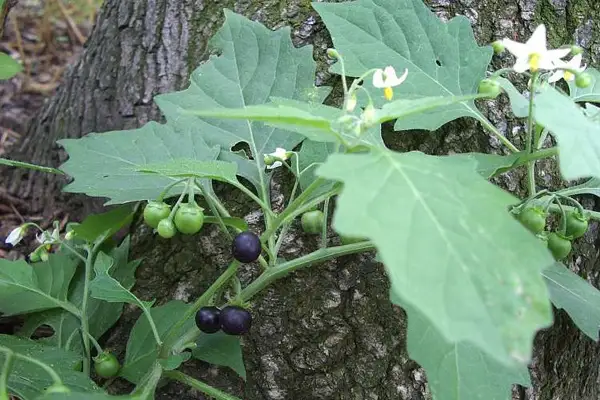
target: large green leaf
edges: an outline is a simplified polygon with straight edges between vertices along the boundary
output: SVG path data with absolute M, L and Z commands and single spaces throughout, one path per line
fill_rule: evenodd
M 573 196 L 585 194 L 590 194 L 595 196 L 600 197 L 600 178 L 591 178 L 591 179 L 579 185 L 577 185 L 560 190 L 557 192 L 565 196 Z
M 273 32 L 260 24 L 225 9 L 226 22 L 209 43 L 221 54 L 212 57 L 192 73 L 190 87 L 184 91 L 156 96 L 155 100 L 166 116 L 168 123 L 177 126 L 195 125 L 200 130 L 205 141 L 211 146 L 218 145 L 221 149 L 220 159 L 238 162 L 238 172 L 248 179 L 257 187 L 268 186 L 264 172 L 263 154 L 274 152 L 278 146 L 290 150 L 302 141 L 302 136 L 284 129 L 275 128 L 258 121 L 249 123 L 244 120 L 224 120 L 190 115 L 188 111 L 219 108 L 243 108 L 248 106 L 265 104 L 272 96 L 320 103 L 329 92 L 329 88 L 318 88 L 314 86 L 316 64 L 313 59 L 311 45 L 296 49 L 291 40 L 289 26 Z M 254 160 L 231 153 L 232 148 L 239 143 L 246 143 Z
M 204 161 L 189 159 L 175 159 L 165 163 L 147 164 L 139 167 L 139 172 L 152 173 L 172 177 L 182 178 L 185 177 L 211 178 L 212 179 L 230 183 L 237 182 L 236 174 L 237 170 L 236 164 L 217 160 L 211 161 Z
M 576 274 L 560 263 L 554 263 L 543 272 L 544 277 L 548 286 L 552 302 L 557 308 L 564 309 L 569 315 L 575 324 L 588 336 L 594 340 L 598 341 L 599 337 L 600 323 L 600 291 Z
M 211 147 L 203 140 L 200 126 L 192 124 L 175 130 L 170 126 L 151 122 L 138 129 L 110 132 L 99 134 L 91 134 L 79 139 L 67 139 L 59 141 L 69 154 L 69 160 L 60 167 L 63 171 L 73 177 L 74 181 L 65 187 L 66 191 L 86 194 L 90 196 L 105 197 L 110 199 L 106 204 L 116 204 L 134 201 L 154 199 L 162 192 L 165 187 L 173 182 L 173 178 L 141 172 L 140 168 L 147 164 L 168 162 L 178 158 L 210 161 L 216 159 L 219 152 L 218 147 Z M 182 192 L 184 184 L 172 188 L 171 196 Z
M 468 342 L 450 342 L 437 330 L 435 326 L 417 311 L 402 304 L 397 304 L 404 307 L 408 317 L 407 348 L 410 357 L 421 365 L 426 371 L 428 383 L 435 400 L 511 400 L 511 386 L 516 383 L 526 386 L 530 386 L 529 373 L 526 365 L 520 364 L 509 366 L 503 365 L 476 346 Z
M 534 118 L 555 136 L 559 147 L 559 163 L 561 174 L 565 180 L 575 180 L 580 178 L 593 177 L 600 178 L 600 124 L 589 119 L 577 105 L 569 98 L 550 86 L 546 84 L 536 95 L 534 101 L 535 105 Z
M 418 152 L 402 153 L 383 150 L 372 153 L 348 155 L 334 154 L 316 171 L 319 176 L 344 182 L 344 188 L 338 200 L 333 223 L 335 230 L 344 235 L 367 237 L 374 241 L 387 270 L 394 292 L 407 304 L 422 313 L 449 342 L 469 342 L 504 364 L 511 365 L 515 359 L 526 363 L 530 358 L 534 332 L 551 324 L 552 316 L 546 287 L 540 272 L 554 261 L 544 245 L 516 221 L 506 210 L 519 200 L 488 182 L 478 173 L 474 162 L 457 161 L 453 158 L 429 156 Z
M 239 337 L 228 335 L 222 332 L 212 334 L 201 334 L 196 343 L 197 347 L 192 352 L 194 358 L 216 365 L 229 367 L 246 381 L 246 372 Z
M 592 78 L 592 83 L 586 88 L 578 88 L 574 80 L 568 83 L 569 88 L 570 96 L 574 101 L 579 102 L 600 102 L 600 72 L 594 68 L 587 68 L 586 72 L 590 74 Z
M 101 214 L 94 214 L 86 217 L 82 223 L 74 226 L 73 229 L 77 236 L 91 243 L 95 242 L 99 239 L 105 239 L 111 236 L 115 233 L 119 231 L 122 227 L 131 222 L 133 217 L 134 211 L 130 206 L 121 206 Z
M 130 334 L 127 344 L 125 361 L 119 375 L 132 382 L 136 383 L 144 376 L 147 371 L 151 369 L 158 356 L 158 348 L 147 318 L 142 315 L 137 321 Z M 160 322 L 157 326 L 159 337 L 163 340 L 171 328 L 185 313 L 190 305 L 180 301 L 171 301 L 163 305 L 155 307 L 150 310 L 153 320 Z M 188 330 L 194 326 L 194 321 L 191 319 L 181 327 L 179 334 Z
M 85 374 L 77 370 L 81 362 L 81 356 L 76 353 L 43 344 L 37 341 L 6 335 L 0 335 L 0 345 L 8 348 L 15 352 L 38 360 L 47 364 L 54 369 L 61 378 L 66 386 L 74 390 L 84 392 L 100 390 Z M 42 394 L 45 389 L 53 383 L 52 379 L 45 370 L 37 365 L 21 359 L 16 359 L 10 372 L 8 383 L 9 391 L 17 395 L 23 400 L 33 399 Z M 0 365 L 4 365 L 5 352 L 0 352 Z
M 400 74 L 405 68 L 409 70 L 407 79 L 396 91 L 399 97 L 412 99 L 425 97 L 470 95 L 477 93 L 478 82 L 484 77 L 492 55 L 491 48 L 477 46 L 469 20 L 461 15 L 446 23 L 441 21 L 419 0 L 360 0 L 341 3 L 312 3 L 330 32 L 335 47 L 344 58 L 347 75 L 356 77 L 373 68 L 382 68 L 391 64 Z M 460 117 L 467 116 L 485 120 L 484 116 L 477 110 L 473 101 L 469 100 L 461 103 L 449 105 L 441 109 L 398 120 L 396 124 L 396 130 L 421 128 L 435 130 L 445 123 Z M 340 63 L 336 63 L 332 68 L 334 72 L 341 73 Z M 383 104 L 383 99 L 381 95 L 373 97 L 378 104 Z M 370 90 L 374 90 L 369 80 L 364 84 Z
M 82 351 L 82 342 L 79 335 L 80 320 L 72 314 L 61 309 L 55 309 L 33 314 L 27 317 L 25 324 L 19 334 L 21 336 L 30 337 L 40 325 L 49 325 L 55 331 L 52 336 L 40 340 L 46 343 L 61 348 L 65 348 L 72 334 L 77 334 L 77 340 L 71 340 L 70 349 L 77 351 Z M 111 303 L 90 297 L 87 306 L 88 321 L 90 334 L 96 338 L 100 338 L 107 330 L 115 324 L 121 315 L 123 308 L 123 303 Z M 112 250 L 110 255 L 114 260 L 114 265 L 111 269 L 112 277 L 118 280 L 124 288 L 130 289 L 135 283 L 134 273 L 140 261 L 128 261 L 130 240 L 128 236 L 120 246 Z M 70 287 L 68 300 L 77 307 L 81 307 L 85 282 L 84 269 L 80 268 L 75 274 Z
M 0 312 L 7 315 L 22 314 L 55 308 L 62 308 L 76 311 L 74 307 L 66 302 L 69 285 L 77 267 L 79 260 L 65 254 L 51 254 L 48 261 L 31 265 L 22 260 L 12 261 L 0 259 Z
M 22 65 L 11 57 L 5 53 L 0 52 L 0 80 L 9 79 L 17 74 L 22 71 Z

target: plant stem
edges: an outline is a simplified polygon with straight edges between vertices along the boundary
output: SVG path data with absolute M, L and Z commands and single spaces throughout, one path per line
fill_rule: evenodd
M 494 126 L 490 121 L 485 118 L 480 118 L 479 120 L 485 128 L 491 132 L 495 136 L 513 153 L 519 152 L 519 149 Z
M 86 258 L 79 253 L 76 249 L 69 245 L 68 245 L 66 241 L 62 241 L 61 240 L 60 245 L 63 246 L 77 257 L 83 262 L 85 263 L 86 262 Z
M 266 287 L 278 279 L 283 277 L 296 270 L 308 267 L 315 264 L 320 263 L 343 256 L 362 252 L 374 250 L 375 246 L 372 242 L 368 241 L 346 245 L 327 248 L 317 250 L 309 254 L 281 264 L 263 272 L 257 279 L 243 289 L 240 295 L 240 299 L 247 301 Z
M 5 358 L 3 367 L 0 373 L 0 396 L 8 396 L 8 378 L 13 364 L 15 359 L 14 352 L 8 348 L 5 352 Z
M 521 157 L 508 169 L 501 169 L 497 171 L 491 177 L 495 177 L 522 166 L 527 164 L 528 162 L 538 160 L 549 158 L 558 155 L 559 150 L 558 147 L 553 147 L 534 151 L 530 154 L 526 154 Z
M 261 241 L 263 242 L 273 235 L 278 228 L 289 218 L 293 215 L 298 215 L 294 214 L 298 208 L 302 206 L 310 197 L 314 191 L 320 187 L 326 180 L 322 178 L 318 178 L 310 184 L 292 203 L 288 205 L 284 211 L 274 220 L 272 225 L 261 235 Z
M 163 201 L 168 192 L 175 186 L 179 184 L 188 180 L 188 178 L 182 178 L 184 179 L 180 179 L 168 185 L 159 195 L 157 199 L 157 201 Z
M 102 347 L 99 344 L 93 336 L 88 332 L 86 332 L 87 335 L 90 340 L 94 346 L 97 352 L 97 355 L 101 354 L 103 351 Z
M 159 334 L 154 320 L 151 314 L 150 309 L 143 305 L 142 310 L 148 321 L 152 331 L 154 338 L 156 342 L 159 347 L 162 345 L 162 341 Z
M 84 347 L 83 371 L 86 375 L 90 375 L 90 363 L 91 351 L 89 339 L 89 322 L 87 316 L 87 306 L 89 298 L 89 286 L 90 284 L 94 260 L 99 244 L 97 244 L 92 247 L 89 245 L 86 246 L 87 254 L 85 265 L 84 285 L 80 319 L 81 324 L 82 336 Z M 102 241 L 98 242 L 102 244 Z
M 535 71 L 532 75 L 530 89 L 529 101 L 528 116 L 528 122 L 526 136 L 526 148 L 525 150 L 527 154 L 531 154 L 533 149 L 534 123 L 534 119 L 533 115 L 535 91 L 539 74 Z M 529 196 L 533 196 L 536 192 L 535 173 L 535 160 L 527 162 L 527 179 Z
M 173 343 L 174 338 L 173 336 L 178 333 L 185 323 L 196 314 L 197 311 L 203 306 L 207 305 L 214 294 L 236 274 L 240 264 L 238 261 L 233 261 L 228 267 L 198 299 L 190 306 L 179 321 L 173 325 L 167 334 L 163 345 L 161 349 L 161 357 L 167 356 L 169 351 L 177 345 Z M 192 328 L 197 332 L 197 328 Z M 180 338 L 177 343 L 181 342 Z
M 324 221 L 322 229 L 321 238 L 321 248 L 326 248 L 327 246 L 327 242 L 328 222 L 329 202 L 330 198 L 327 198 L 324 203 L 323 209 L 324 217 Z
M 206 201 L 214 216 L 218 219 L 219 225 L 224 234 L 230 239 L 232 239 L 231 233 L 229 231 L 223 220 L 221 215 L 217 209 L 216 205 L 212 197 L 207 196 L 205 192 L 200 183 L 196 181 L 195 184 L 198 189 Z
M 588 210 L 586 210 L 584 214 L 593 220 L 600 221 L 600 212 Z M 558 205 L 554 204 L 553 204 L 549 206 L 549 211 L 557 214 L 562 213 L 561 209 Z M 566 212 L 578 211 L 578 209 L 579 208 L 570 206 L 562 205 L 562 209 Z
M 180 382 L 186 384 L 215 399 L 220 400 L 242 400 L 239 398 L 224 392 L 192 377 L 188 375 L 178 371 L 167 371 L 163 374 L 169 378 Z

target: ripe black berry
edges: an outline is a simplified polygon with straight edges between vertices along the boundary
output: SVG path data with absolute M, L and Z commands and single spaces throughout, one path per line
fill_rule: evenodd
M 250 330 L 252 319 L 250 312 L 243 308 L 238 306 L 227 306 L 221 310 L 220 317 L 222 331 L 227 334 L 232 335 L 242 335 Z
M 261 253 L 261 245 L 259 237 L 255 234 L 249 231 L 239 233 L 234 239 L 232 246 L 232 254 L 235 259 L 243 263 L 249 263 L 257 260 Z
M 206 307 L 202 307 L 196 314 L 195 320 L 196 324 L 200 331 L 207 333 L 214 333 L 220 330 L 220 311 L 217 307 L 211 306 Z

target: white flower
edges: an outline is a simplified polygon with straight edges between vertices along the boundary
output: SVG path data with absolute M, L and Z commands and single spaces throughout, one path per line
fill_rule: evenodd
M 23 238 L 25 235 L 27 226 L 26 224 L 18 227 L 12 230 L 9 234 L 5 241 L 6 244 L 11 244 L 12 246 L 16 246 Z
M 357 98 L 355 94 L 353 93 L 347 101 L 345 107 L 347 112 L 352 112 L 355 108 L 357 104 Z
M 388 101 L 392 99 L 393 95 L 392 87 L 397 86 L 403 83 L 406 79 L 408 72 L 406 68 L 402 76 L 397 77 L 395 69 L 391 66 L 387 66 L 384 70 L 378 69 L 374 72 L 373 77 L 373 83 L 372 81 L 374 87 L 384 89 L 384 96 Z
M 530 38 L 526 43 L 517 42 L 507 38 L 503 39 L 502 43 L 509 52 L 513 54 L 517 58 L 513 67 L 515 71 L 521 73 L 530 70 L 534 73 L 540 69 L 551 70 L 556 69 L 556 63 L 561 61 L 562 58 L 569 54 L 571 50 L 569 48 L 549 50 L 546 47 L 546 29 L 544 24 L 537 27 Z
M 56 243 L 60 240 L 60 233 L 58 228 L 55 228 L 51 233 L 48 231 L 44 231 L 35 237 L 40 244 L 45 245 L 50 245 Z
M 264 155 L 264 161 L 267 166 L 267 169 L 274 169 L 282 166 L 282 162 L 286 160 L 290 157 L 291 153 L 286 151 L 284 148 L 276 148 L 275 152 Z
M 576 54 L 571 60 L 567 62 L 561 61 L 556 64 L 557 67 L 566 68 L 577 71 L 578 72 L 582 72 L 586 69 L 586 65 L 581 66 L 582 58 L 582 54 Z M 548 80 L 549 83 L 553 83 L 563 79 L 568 82 L 569 81 L 573 81 L 576 75 L 569 71 L 565 70 L 556 70 L 550 77 Z

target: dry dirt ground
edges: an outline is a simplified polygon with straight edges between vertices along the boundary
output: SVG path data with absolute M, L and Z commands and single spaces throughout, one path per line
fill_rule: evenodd
M 20 141 L 27 132 L 28 125 L 34 120 L 43 103 L 52 96 L 64 77 L 66 69 L 79 57 L 87 37 L 90 34 L 101 0 L 19 0 L 17 4 L 9 13 L 4 26 L 4 32 L 0 40 L 0 50 L 10 55 L 21 62 L 23 66 L 23 72 L 10 80 L 0 81 L 0 157 L 10 158 L 11 148 L 18 148 Z M 4 242 L 5 237 L 14 228 L 26 220 L 36 222 L 45 228 L 52 223 L 29 212 L 27 203 L 14 196 L 10 195 L 0 186 L 0 258 L 19 256 L 18 249 L 11 250 Z M 0 174 L 5 169 L 0 166 Z

